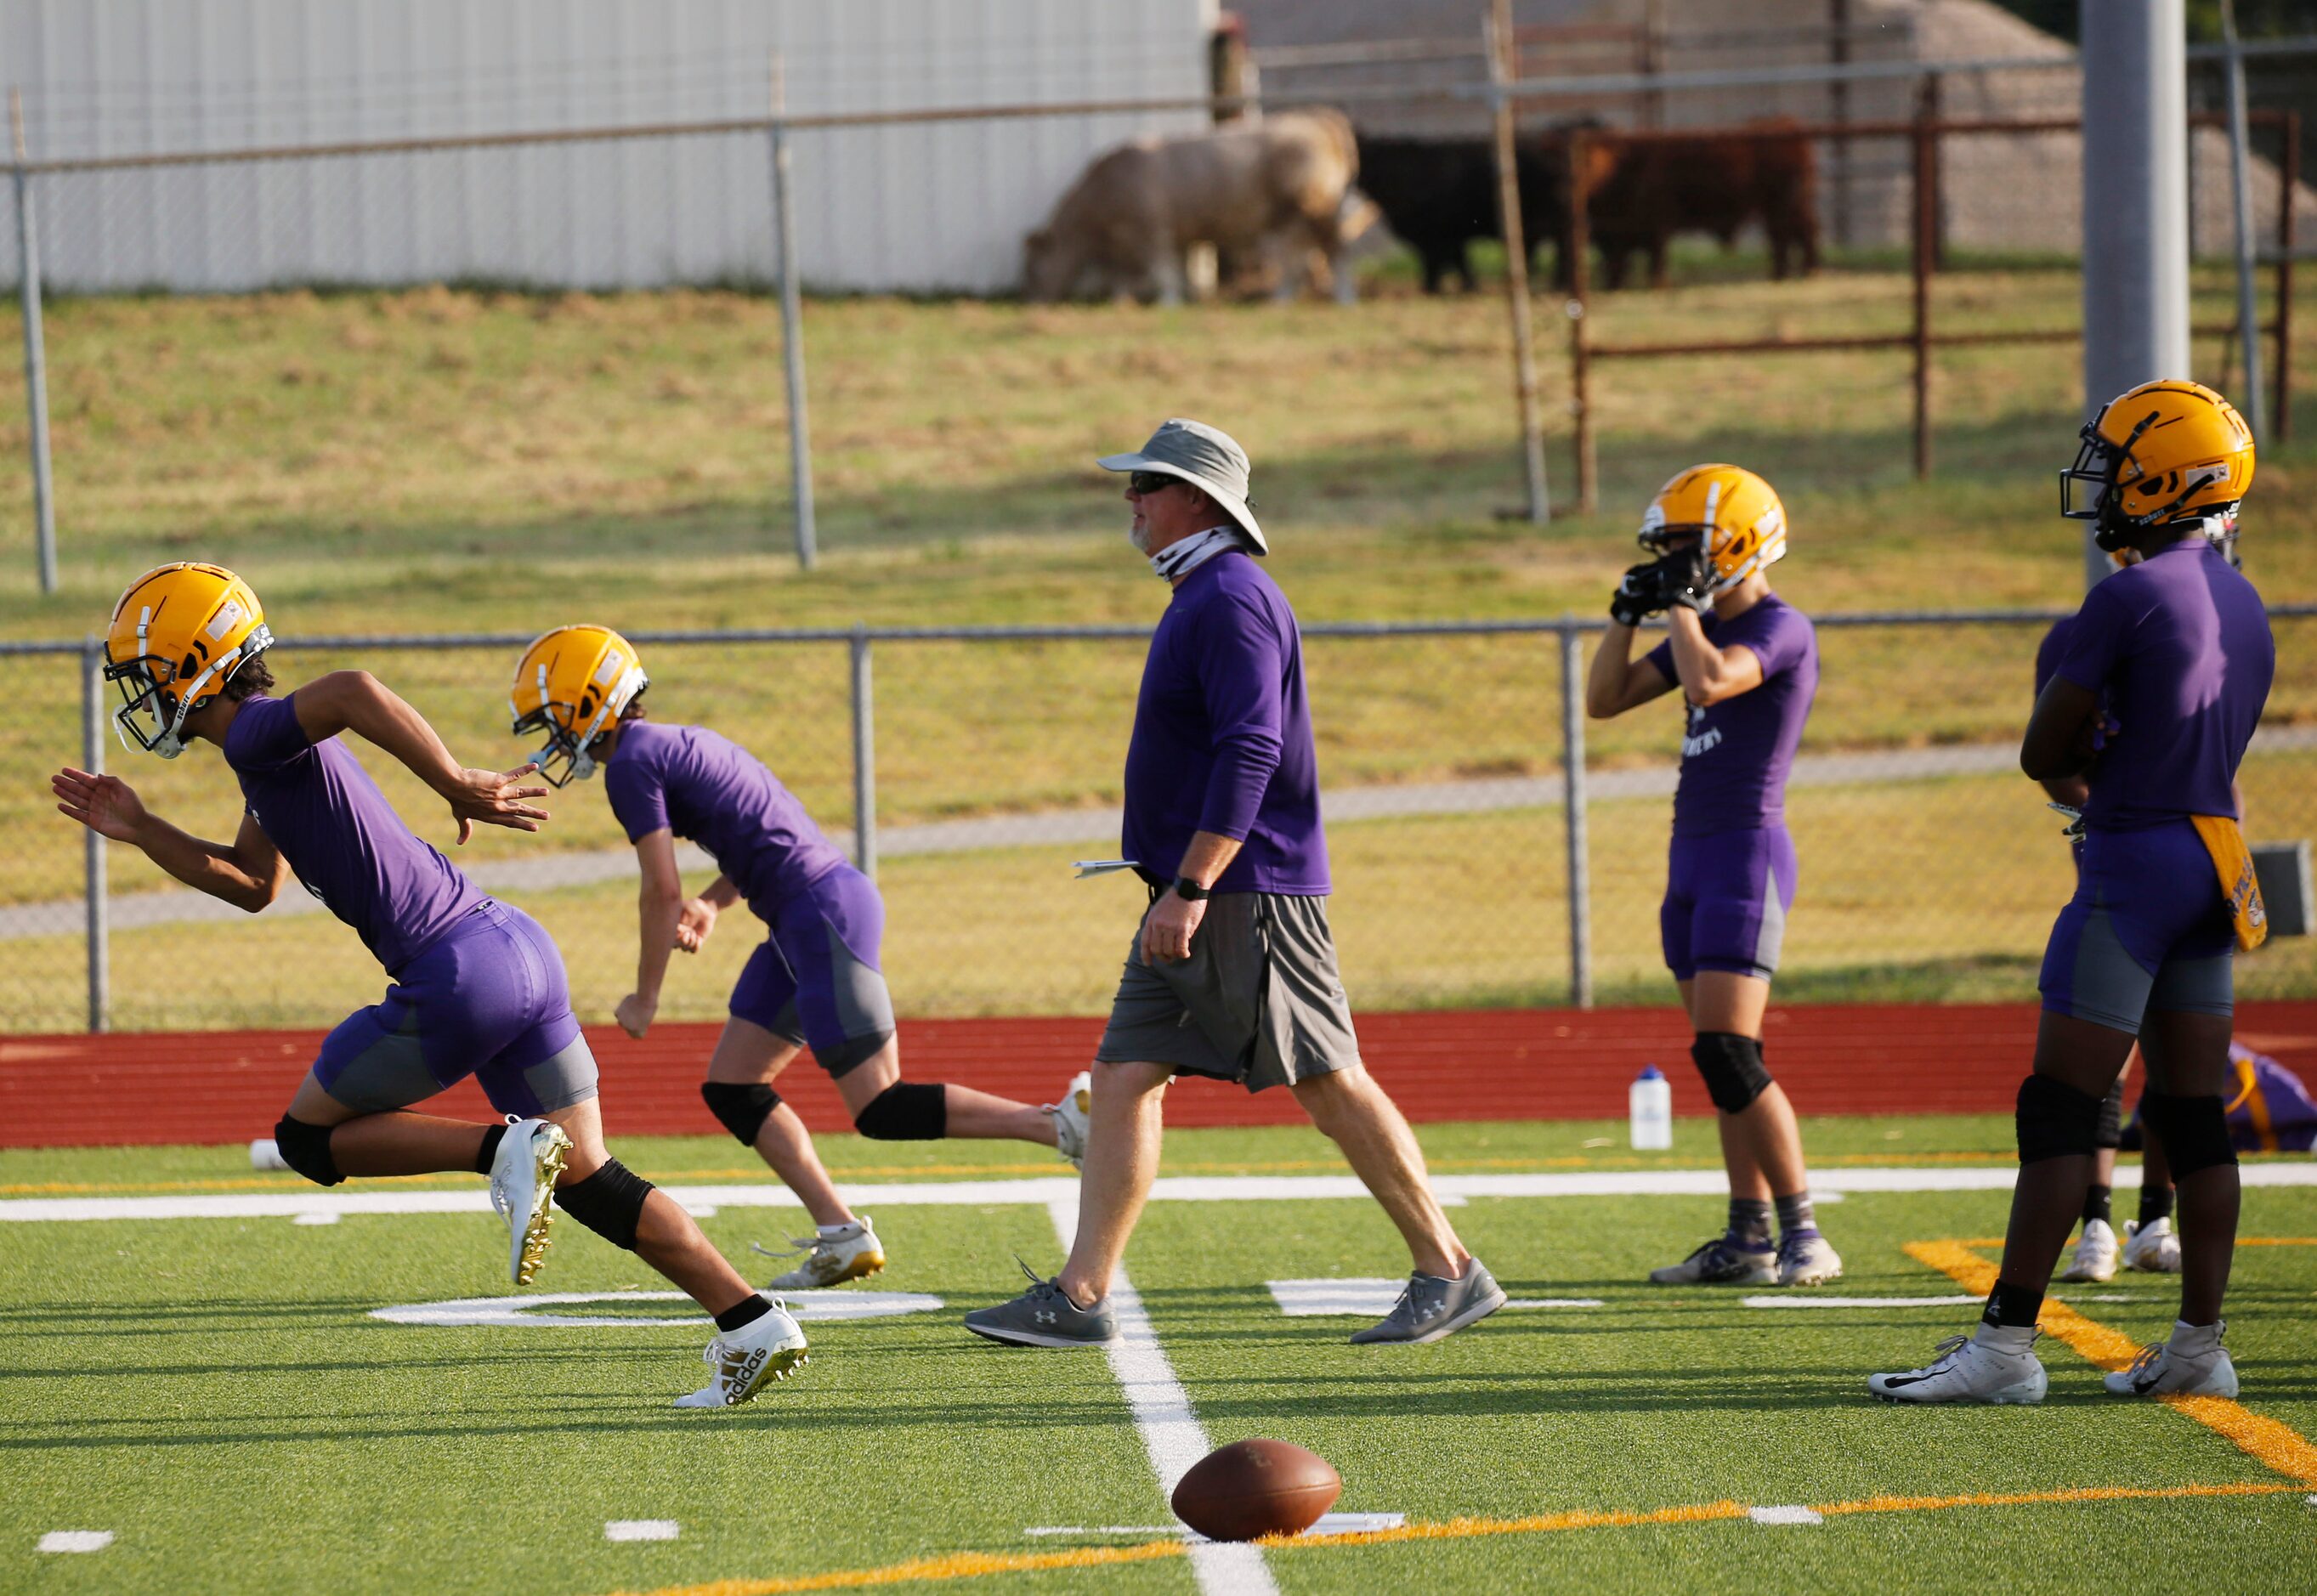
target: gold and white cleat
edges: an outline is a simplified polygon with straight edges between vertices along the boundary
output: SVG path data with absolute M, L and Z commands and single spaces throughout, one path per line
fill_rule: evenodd
M 1090 1121 L 1091 1100 L 1091 1073 L 1081 1071 L 1069 1082 L 1060 1101 L 1042 1106 L 1053 1123 L 1058 1153 L 1074 1167 L 1082 1168 Z
M 538 1119 L 520 1119 L 511 1116 L 493 1162 L 489 1190 L 491 1203 L 509 1226 L 511 1276 L 516 1285 L 531 1284 L 549 1245 L 553 1190 L 573 1146 L 566 1133 L 552 1122 Z
M 844 1226 L 819 1231 L 816 1235 L 792 1238 L 792 1247 L 806 1253 L 804 1262 L 769 1281 L 767 1290 L 800 1290 L 821 1288 L 874 1275 L 886 1266 L 887 1259 L 870 1217 L 863 1216 Z M 752 1243 L 755 1252 L 768 1257 L 795 1256 L 795 1253 L 776 1253 Z
M 766 1381 L 784 1381 L 795 1370 L 810 1361 L 806 1337 L 783 1304 L 774 1298 L 766 1314 L 735 1333 L 718 1334 L 703 1351 L 702 1358 L 713 1372 L 709 1385 L 701 1390 L 675 1399 L 674 1405 L 684 1408 L 734 1406 L 753 1400 Z

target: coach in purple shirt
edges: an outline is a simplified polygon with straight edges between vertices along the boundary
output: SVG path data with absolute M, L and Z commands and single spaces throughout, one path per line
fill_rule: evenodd
M 1149 906 L 1132 944 L 1096 1063 L 1078 1229 L 1065 1269 L 1014 1300 L 966 1316 L 976 1333 L 1024 1345 L 1071 1346 L 1109 1342 L 1119 1333 L 1107 1293 L 1157 1170 L 1163 1089 L 1176 1074 L 1203 1074 L 1259 1090 L 1285 1083 L 1387 1210 L 1412 1253 L 1413 1272 L 1392 1313 L 1354 1342 L 1434 1342 L 1502 1306 L 1506 1294 L 1461 1244 L 1430 1190 L 1419 1148 L 1397 1109 L 1363 1068 L 1325 910 L 1330 884 L 1299 631 L 1291 605 L 1257 562 L 1268 547 L 1249 506 L 1248 457 L 1229 435 L 1196 421 L 1167 421 L 1139 452 L 1103 458 L 1104 468 L 1129 474 L 1130 539 L 1173 593 L 1151 640 L 1124 770 L 1123 856 L 1149 887 Z

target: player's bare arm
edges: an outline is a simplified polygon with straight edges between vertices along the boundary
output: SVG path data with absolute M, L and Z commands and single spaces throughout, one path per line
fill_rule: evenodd
M 2038 697 L 2024 736 L 2020 757 L 2023 771 L 2032 779 L 2044 781 L 2080 777 L 2090 763 L 2094 754 L 2093 738 L 2098 727 L 2098 700 L 2096 693 L 2062 677 L 2054 676 Z
M 349 729 L 390 753 L 446 801 L 459 825 L 457 842 L 464 845 L 477 823 L 535 833 L 549 813 L 526 800 L 548 795 L 549 787 L 521 780 L 538 768 L 529 762 L 504 772 L 461 766 L 434 730 L 416 710 L 366 671 L 335 672 L 297 690 L 292 700 L 299 724 L 309 740 L 317 744 Z
M 1765 678 L 1760 661 L 1752 649 L 1740 643 L 1719 648 L 1704 635 L 1700 617 L 1689 608 L 1677 605 L 1668 611 L 1668 621 L 1676 673 L 1688 701 L 1708 707 L 1759 687 Z
M 671 830 L 663 827 L 639 839 L 636 847 L 641 876 L 639 897 L 639 959 L 634 990 L 616 1006 L 615 1018 L 631 1037 L 643 1038 L 655 1016 L 661 987 L 686 906 Z
M 1636 631 L 1635 627 L 1613 620 L 1595 655 L 1588 672 L 1586 703 L 1588 716 L 1597 719 L 1613 718 L 1667 694 L 1674 685 L 1649 658 L 1633 659 L 1631 652 Z
M 1170 887 L 1159 899 L 1144 921 L 1142 951 L 1149 962 L 1178 962 L 1189 958 L 1191 941 L 1205 914 L 1205 901 L 1185 899 Z M 1241 840 L 1203 831 L 1195 833 L 1178 867 L 1177 877 L 1205 889 L 1222 875 L 1242 846 Z
M 283 859 L 252 816 L 244 816 L 235 842 L 229 844 L 199 839 L 149 813 L 129 784 L 117 776 L 91 774 L 67 766 L 50 778 L 59 811 L 112 840 L 136 846 L 162 869 L 184 884 L 255 914 L 273 901 L 289 872 Z
M 729 876 L 720 875 L 701 895 L 684 903 L 676 931 L 676 945 L 679 950 L 696 953 L 710 937 L 720 913 L 741 901 L 740 890 Z

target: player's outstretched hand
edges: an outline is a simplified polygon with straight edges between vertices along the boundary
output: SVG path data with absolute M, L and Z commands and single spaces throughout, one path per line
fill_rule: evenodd
M 133 789 L 119 777 L 89 773 L 68 766 L 52 774 L 51 784 L 59 811 L 111 840 L 133 843 L 147 818 L 147 811 Z
M 504 772 L 470 769 L 462 770 L 460 781 L 446 796 L 459 824 L 457 842 L 462 845 L 470 840 L 475 822 L 536 833 L 540 822 L 549 817 L 549 812 L 523 800 L 547 796 L 550 789 L 545 785 L 524 784 L 521 779 L 535 772 L 539 767 L 534 761 Z
M 697 953 L 711 933 L 718 915 L 717 906 L 704 898 L 693 897 L 684 905 L 675 935 L 675 946 L 680 950 Z

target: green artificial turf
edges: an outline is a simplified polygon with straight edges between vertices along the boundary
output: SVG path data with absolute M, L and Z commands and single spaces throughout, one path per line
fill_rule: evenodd
M 1120 1386 L 1099 1354 L 1000 1350 L 966 1335 L 956 1314 L 1011 1292 L 1016 1255 L 1051 1271 L 1060 1245 L 1042 1202 L 878 1208 L 891 1266 L 864 1288 L 937 1295 L 941 1312 L 813 1325 L 814 1358 L 795 1380 L 733 1412 L 675 1413 L 667 1399 L 698 1383 L 703 1327 L 416 1327 L 370 1318 L 375 1306 L 505 1295 L 504 1234 L 487 1215 L 352 1216 L 326 1227 L 267 1217 L 11 1224 L 0 1252 L 0 1590 L 615 1591 L 837 1574 L 957 1553 L 1044 1554 L 1154 1537 L 1029 1538 L 1032 1527 L 1161 1526 L 1168 1517 Z M 1474 1198 L 1451 1218 L 1515 1297 L 1598 1297 L 1603 1308 L 1512 1311 L 1429 1349 L 1353 1349 L 1355 1319 L 1283 1317 L 1266 1280 L 1398 1274 L 1406 1259 L 1379 1211 L 1364 1200 L 1154 1202 L 1127 1260 L 1161 1345 L 1212 1440 L 1269 1434 L 1314 1448 L 1345 1475 L 1340 1511 L 1400 1512 L 1418 1522 L 2075 1490 L 2282 1483 L 2261 1463 L 2177 1411 L 2106 1399 L 2092 1364 L 2047 1339 L 2053 1393 L 2041 1410 L 1892 1410 L 1864 1396 L 1865 1373 L 1918 1363 L 1973 1317 L 1969 1307 L 1749 1309 L 1736 1294 L 1636 1284 L 1717 1225 L 1711 1197 Z M 1266 1561 L 1284 1592 L 1426 1589 L 1983 1590 L 1992 1556 L 2026 1589 L 2106 1592 L 2145 1581 L 2152 1547 L 2216 1591 L 2293 1589 L 2307 1571 L 2312 1515 L 2301 1485 L 2283 1494 L 1935 1509 L 1833 1516 L 1821 1524 L 1647 1523 L 1270 1550 Z M 2317 1245 L 2241 1249 L 2229 1333 L 2252 1412 L 2309 1435 L 2317 1422 L 2309 1326 Z M 2004 1192 L 1857 1193 L 1820 1213 L 1847 1263 L 1843 1296 L 1959 1295 L 1902 1244 L 1999 1233 Z M 1631 1155 L 1610 1123 L 1432 1125 L 1422 1137 L 1439 1172 L 1705 1166 L 1711 1126 L 1685 1120 L 1671 1155 Z M 256 1181 L 237 1147 L 0 1154 L 0 1197 Z M 2001 1119 L 1813 1119 L 1805 1128 L 1818 1164 L 1999 1164 L 2008 1136 Z M 876 1146 L 829 1137 L 823 1155 L 842 1179 L 1062 1172 L 1015 1145 Z M 1309 1129 L 1177 1132 L 1165 1172 L 1325 1173 L 1339 1165 Z M 1175 1557 L 900 1585 L 904 1589 L 1189 1592 L 1192 1568 Z M 632 1259 L 564 1221 L 535 1291 L 605 1291 L 660 1285 Z M 2131 1275 L 2074 1299 L 2080 1311 L 2138 1340 L 2160 1336 L 2172 1314 L 2172 1281 Z M 737 1178 L 729 1142 L 686 1137 L 622 1144 L 635 1167 L 673 1183 Z M 2317 1237 L 2317 1189 L 2249 1189 L 2247 1236 Z M 728 1255 L 793 1228 L 796 1211 L 727 1208 L 701 1223 Z M 87 1556 L 33 1553 L 40 1533 L 110 1529 L 114 1544 Z M 675 1519 L 675 1542 L 607 1544 L 606 1521 Z

